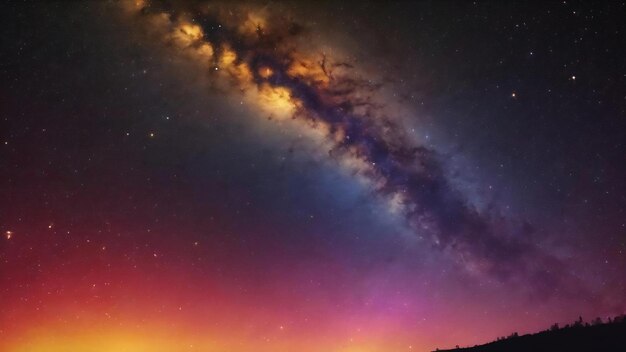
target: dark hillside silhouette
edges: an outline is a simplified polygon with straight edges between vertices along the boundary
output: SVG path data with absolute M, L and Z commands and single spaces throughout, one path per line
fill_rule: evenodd
M 526 352 L 531 351 L 562 352 L 577 352 L 626 351 L 626 316 L 622 315 L 603 323 L 599 317 L 595 319 L 590 323 L 584 323 L 582 317 L 573 323 L 560 327 L 556 323 L 547 330 L 538 333 L 519 336 L 516 332 L 508 337 L 499 338 L 495 341 L 482 345 L 444 350 L 439 349 L 435 351 L 444 352 L 450 351 L 483 352 Z

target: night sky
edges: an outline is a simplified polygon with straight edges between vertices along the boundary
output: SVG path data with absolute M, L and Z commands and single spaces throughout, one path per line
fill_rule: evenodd
M 499 336 L 543 330 L 553 324 L 626 313 L 626 2 L 588 2 L 431 1 L 414 3 L 322 2 L 139 1 L 8 3 L 1 4 L 0 72 L 0 350 L 10 352 L 289 352 L 358 352 L 423 351 L 486 342 Z

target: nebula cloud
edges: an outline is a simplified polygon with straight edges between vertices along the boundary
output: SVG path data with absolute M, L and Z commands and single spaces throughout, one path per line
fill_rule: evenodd
M 198 74 L 208 76 L 215 88 L 234 94 L 240 94 L 271 119 L 292 119 L 304 129 L 322 136 L 328 147 L 328 155 L 363 180 L 380 199 L 389 204 L 389 210 L 402 216 L 415 235 L 433 247 L 447 253 L 470 272 L 503 280 L 518 279 L 546 290 L 558 285 L 563 286 L 563 264 L 534 245 L 529 238 L 533 231 L 531 226 L 522 221 L 518 222 L 476 209 L 461 191 L 455 188 L 446 170 L 444 157 L 431 148 L 416 143 L 406 136 L 401 120 L 386 108 L 380 80 L 369 80 L 353 62 L 330 55 L 307 42 L 311 36 L 307 27 L 283 12 L 241 3 L 174 3 L 139 1 L 125 4 L 125 16 L 140 23 L 139 28 L 172 49 L 176 54 L 185 56 L 198 64 Z

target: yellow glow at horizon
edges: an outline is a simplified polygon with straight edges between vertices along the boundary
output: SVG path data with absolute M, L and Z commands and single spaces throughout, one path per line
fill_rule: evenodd
M 147 333 L 143 332 L 123 331 L 118 328 L 114 330 L 107 330 L 94 329 L 94 331 L 59 331 L 54 328 L 50 330 L 41 329 L 31 332 L 30 336 L 26 336 L 18 342 L 10 344 L 7 352 L 66 352 L 70 351 L 91 352 L 190 352 L 194 351 L 205 352 L 232 350 L 232 346 L 222 343 L 212 336 L 199 338 L 191 335 L 187 336 L 170 331 L 163 331 Z

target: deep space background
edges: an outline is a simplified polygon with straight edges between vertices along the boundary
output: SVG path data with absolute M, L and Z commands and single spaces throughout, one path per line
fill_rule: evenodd
M 7 351 L 371 351 L 422 351 L 485 342 L 510 333 L 538 331 L 555 323 L 623 314 L 626 306 L 626 2 L 433 1 L 415 2 L 86 2 L 2 3 L 0 43 L 0 349 Z

